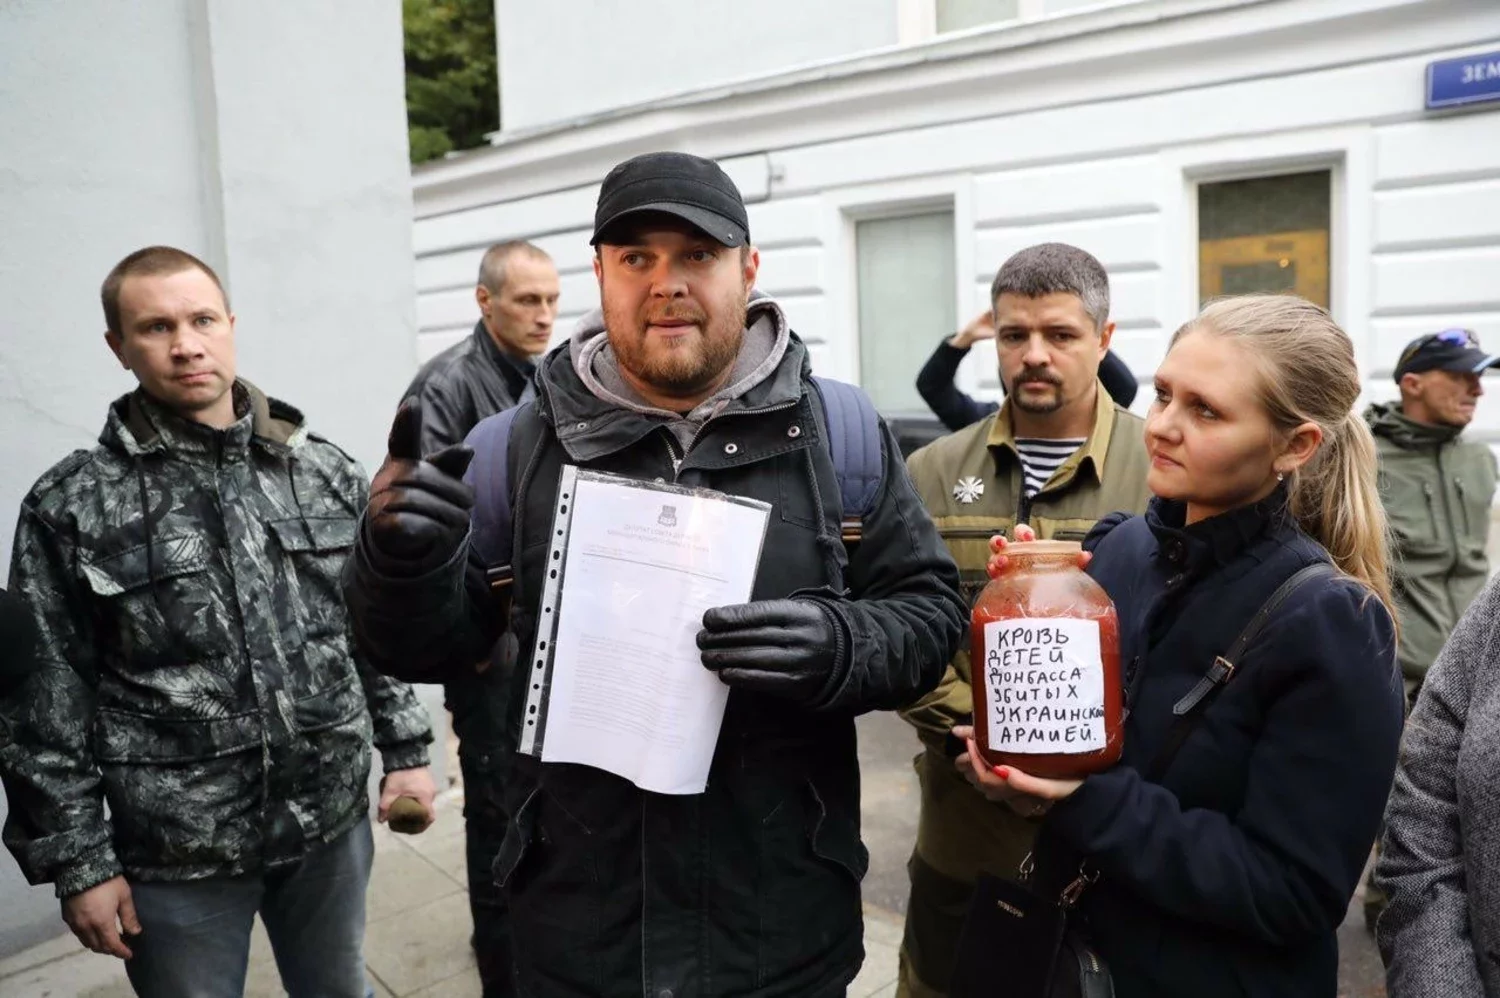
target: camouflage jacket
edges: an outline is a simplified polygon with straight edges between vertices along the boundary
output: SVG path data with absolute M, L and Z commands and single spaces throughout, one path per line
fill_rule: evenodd
M 239 422 L 222 431 L 182 420 L 137 390 L 112 405 L 98 448 L 76 452 L 42 477 L 22 502 L 11 565 L 10 588 L 27 599 L 41 631 L 40 669 L 0 704 L 0 769 L 10 805 L 3 839 L 32 883 L 55 882 L 59 897 L 74 894 L 123 872 L 142 880 L 181 880 L 275 869 L 347 830 L 367 811 L 371 744 L 381 750 L 386 771 L 427 765 L 428 716 L 409 686 L 374 673 L 354 648 L 338 579 L 369 489 L 360 466 L 336 447 L 306 430 L 299 412 L 238 381 L 235 391 Z

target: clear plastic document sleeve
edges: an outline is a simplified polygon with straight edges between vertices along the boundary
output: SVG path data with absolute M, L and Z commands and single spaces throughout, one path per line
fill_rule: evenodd
M 717 492 L 633 480 L 567 466 L 561 476 L 534 648 L 518 665 L 529 672 L 520 750 L 547 763 L 576 763 L 614 772 L 646 790 L 670 794 L 695 794 L 705 790 L 729 689 L 702 664 L 695 638 L 707 608 L 749 602 L 767 528 L 770 505 Z

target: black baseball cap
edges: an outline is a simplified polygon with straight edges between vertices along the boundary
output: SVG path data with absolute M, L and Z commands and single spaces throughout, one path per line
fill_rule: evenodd
M 676 152 L 658 152 L 637 156 L 614 167 L 603 181 L 598 199 L 591 245 L 602 243 L 606 230 L 631 215 L 643 212 L 661 212 L 681 218 L 725 246 L 738 247 L 749 243 L 748 218 L 743 199 L 737 186 L 713 160 Z
M 1500 355 L 1492 355 L 1480 348 L 1478 337 L 1470 330 L 1454 328 L 1420 337 L 1405 347 L 1395 368 L 1394 379 L 1398 382 L 1407 373 L 1420 373 L 1436 370 L 1478 374 L 1500 365 Z

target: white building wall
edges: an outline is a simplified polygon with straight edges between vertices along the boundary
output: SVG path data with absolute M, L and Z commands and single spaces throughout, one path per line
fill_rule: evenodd
M 555 0 L 495 0 L 503 124 L 507 130 L 529 128 L 788 68 L 894 45 L 898 39 L 898 3 L 879 0 L 758 0 L 752 3 L 687 0 Z
M 473 321 L 471 270 L 481 246 L 495 239 L 541 235 L 564 271 L 562 313 L 574 316 L 597 303 L 586 240 L 597 182 L 614 162 L 647 148 L 677 148 L 717 157 L 748 183 L 752 236 L 764 253 L 761 288 L 782 297 L 823 374 L 859 379 L 853 226 L 863 216 L 936 205 L 955 211 L 958 315 L 968 317 L 987 306 L 988 284 L 1005 256 L 1024 246 L 1056 238 L 1099 255 L 1111 274 L 1119 353 L 1148 381 L 1173 330 L 1197 310 L 1196 184 L 1315 168 L 1332 170 L 1332 308 L 1354 338 L 1374 399 L 1395 393 L 1388 374 L 1402 345 L 1420 333 L 1465 323 L 1500 347 L 1500 111 L 1434 117 L 1423 110 L 1423 70 L 1429 61 L 1500 45 L 1500 7 L 1487 0 L 1150 0 L 1135 4 L 913 48 L 906 57 L 851 59 L 842 76 L 826 67 L 735 91 L 660 102 L 618 120 L 496 140 L 496 148 L 419 172 L 416 179 L 420 350 L 429 354 Z M 978 348 L 960 375 L 966 388 L 997 396 L 991 354 Z M 1500 441 L 1500 401 L 1486 399 L 1473 432 Z M 462 287 L 447 293 L 427 279 L 441 259 Z M 569 178 L 566 190 L 546 190 L 544 163 Z M 912 330 L 935 344 L 944 330 Z
M 315 5 L 250 5 L 228 0 L 25 2 L 0 4 L 0 390 L 0 568 L 8 567 L 16 509 L 32 481 L 73 449 L 93 446 L 111 400 L 134 387 L 105 346 L 98 290 L 107 271 L 129 251 L 154 243 L 170 243 L 202 256 L 222 274 L 237 314 L 240 372 L 268 391 L 304 409 L 311 424 L 374 469 L 401 389 L 415 370 L 409 171 L 405 135 L 400 14 L 396 0 L 335 0 Z M 63 929 L 51 888 L 26 889 L 10 855 L 0 849 L 0 956 Z

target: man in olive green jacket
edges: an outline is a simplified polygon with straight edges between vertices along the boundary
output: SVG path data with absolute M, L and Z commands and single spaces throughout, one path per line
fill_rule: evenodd
M 1484 587 L 1489 573 L 1486 546 L 1497 477 L 1496 456 L 1485 443 L 1461 439 L 1462 431 L 1473 419 L 1478 398 L 1482 395 L 1481 374 L 1500 364 L 1500 356 L 1486 354 L 1471 331 L 1454 329 L 1417 338 L 1404 349 L 1393 374 L 1402 394 L 1399 403 L 1370 405 L 1365 414 L 1377 444 L 1381 499 L 1394 536 L 1394 585 L 1400 619 L 1399 659 L 1406 682 L 1409 703 L 1414 703 L 1424 677 L 1466 609 Z M 1384 893 L 1368 882 L 1364 899 L 1366 924 L 1371 930 L 1385 902 Z
M 1460 438 L 1463 430 L 1473 418 L 1478 397 L 1482 396 L 1481 373 L 1500 364 L 1500 358 L 1481 350 L 1472 332 L 1452 330 L 1417 339 L 1405 349 L 1394 373 L 1402 395 L 1399 403 L 1371 405 L 1365 415 L 1377 442 L 1382 500 L 1395 537 L 1396 560 L 1395 583 L 1400 615 L 1400 663 L 1413 695 L 1467 606 L 1483 588 L 1489 572 L 1486 550 L 1491 509 L 1497 478 L 1495 455 L 1486 444 Z
M 1141 419 L 1116 406 L 1098 382 L 1098 368 L 1111 339 L 1107 274 L 1097 260 L 1082 250 L 1061 244 L 1043 244 L 1019 252 L 1002 266 L 992 286 L 1000 370 L 1008 398 L 999 412 L 912 454 L 908 464 L 914 482 L 960 570 L 965 593 L 970 602 L 985 583 L 990 536 L 1010 536 L 1017 523 L 1028 523 L 1042 539 L 1081 540 L 1100 518 L 1116 510 L 1143 512 L 1148 495 L 1145 478 L 1149 467 Z M 973 709 L 968 654 L 960 649 L 936 690 L 901 713 L 916 728 L 925 749 L 916 761 L 923 794 L 917 844 L 909 865 L 911 888 L 901 957 L 899 995 L 932 998 L 946 994 L 961 923 L 980 872 L 1013 877 L 1035 834 L 1036 823 L 982 797 L 958 773 L 952 761 L 961 749 L 948 734 L 953 725 L 968 722 Z

